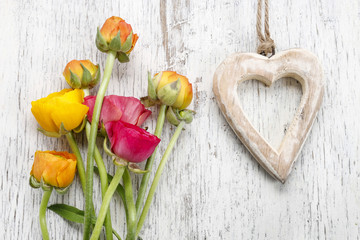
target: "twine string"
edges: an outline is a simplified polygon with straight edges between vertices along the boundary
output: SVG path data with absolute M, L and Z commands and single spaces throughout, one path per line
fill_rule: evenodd
M 264 30 L 265 36 L 262 32 L 262 4 L 263 0 L 258 0 L 257 19 L 257 23 L 256 27 L 258 38 L 260 42 L 260 43 L 257 49 L 257 53 L 267 56 L 269 54 L 271 54 L 271 56 L 275 54 L 275 44 L 273 40 L 270 36 L 269 23 L 269 11 L 268 0 L 264 0 L 265 4 L 265 9 Z

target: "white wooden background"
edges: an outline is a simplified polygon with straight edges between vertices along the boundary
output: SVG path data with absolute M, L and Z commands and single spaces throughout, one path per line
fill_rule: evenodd
M 50 139 L 37 132 L 37 124 L 30 111 L 31 101 L 68 87 L 61 74 L 65 65 L 71 59 L 90 59 L 104 66 L 106 56 L 97 50 L 94 41 L 97 26 L 101 25 L 108 16 L 117 15 L 129 21 L 140 38 L 128 64 L 116 63 L 107 94 L 115 94 L 140 97 L 147 93 L 147 71 L 174 70 L 189 77 L 193 84 L 195 94 L 192 107 L 197 113 L 194 121 L 181 136 L 166 167 L 141 235 L 145 239 L 359 239 L 360 231 L 360 129 L 359 125 L 360 115 L 360 0 L 304 0 L 300 1 L 270 0 L 270 29 L 278 51 L 295 47 L 305 48 L 315 53 L 323 64 L 326 84 L 324 101 L 310 135 L 288 180 L 284 185 L 272 179 L 259 165 L 235 136 L 217 107 L 212 90 L 212 77 L 216 68 L 227 55 L 238 51 L 253 52 L 257 45 L 255 26 L 256 0 L 211 0 L 197 1 L 193 0 L 75 1 L 40 0 L 34 1 L 0 0 L 0 116 L 1 201 L 0 234 L 5 239 L 41 239 L 37 215 L 42 193 L 29 187 L 28 180 L 35 150 L 70 150 L 65 139 Z M 261 133 L 277 146 L 300 100 L 301 88 L 294 80 L 284 79 L 270 89 L 252 80 L 239 88 L 245 111 Z M 82 226 L 65 221 L 48 211 L 48 228 L 53 239 L 82 239 Z M 78 178 L 66 196 L 52 195 L 50 203 L 68 203 L 83 209 L 83 196 Z M 120 198 L 116 196 L 111 204 L 113 225 L 123 235 L 125 227 Z M 166 124 L 158 156 L 163 152 L 174 129 Z M 96 176 L 94 194 L 97 210 L 101 202 L 98 180 Z M 154 130 L 156 109 L 147 124 L 150 131 Z M 84 136 L 76 138 L 81 142 L 84 157 L 86 148 Z M 112 174 L 114 169 L 110 161 L 105 161 Z

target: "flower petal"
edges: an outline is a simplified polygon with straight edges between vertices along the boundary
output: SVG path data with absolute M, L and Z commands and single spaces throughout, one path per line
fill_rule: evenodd
M 58 184 L 59 187 L 63 187 L 67 186 L 71 184 L 75 176 L 76 168 L 76 161 L 73 161 L 68 159 L 67 162 L 66 167 L 64 167 L 58 172 L 56 180 Z
M 151 115 L 151 111 L 149 110 L 145 110 L 139 117 L 137 123 L 135 125 L 140 127 L 147 118 Z
M 60 128 L 61 123 L 63 123 L 66 130 L 70 131 L 71 130 L 79 126 L 83 120 L 85 116 L 88 111 L 88 107 L 82 104 L 78 103 L 73 103 L 65 101 L 61 100 L 63 99 L 58 99 L 57 102 L 57 110 L 52 112 L 51 117 L 56 125 Z
M 181 89 L 176 101 L 174 105 L 173 103 L 173 107 L 180 109 L 184 109 L 185 108 L 191 103 L 193 95 L 192 92 L 192 85 L 189 83 L 187 78 L 183 76 L 179 75 L 178 75 L 181 81 L 181 85 L 183 86 Z
M 96 96 L 88 96 L 84 98 L 84 100 L 83 104 L 87 106 L 88 106 L 89 109 L 87 113 L 87 117 L 90 123 L 92 121 L 92 117 L 95 103 L 96 99 Z
M 163 71 L 162 74 L 161 78 L 158 83 L 157 87 L 157 91 L 161 88 L 168 84 L 172 82 L 177 81 L 178 78 L 176 77 L 178 76 L 176 72 L 174 71 Z
M 108 43 L 111 41 L 114 30 L 115 28 L 116 34 L 115 32 L 115 37 L 118 31 L 118 28 L 116 32 L 116 29 L 119 22 L 124 21 L 122 18 L 114 16 L 108 18 L 103 25 L 100 31 L 100 32 L 104 38 Z
M 146 109 L 144 105 L 142 104 L 140 100 L 133 97 L 127 97 L 112 95 L 108 95 L 110 96 L 105 96 L 102 107 L 100 118 L 100 122 L 106 123 L 112 121 L 116 121 L 121 120 L 121 121 L 139 126 L 151 115 L 151 111 Z M 84 104 L 89 107 L 88 118 L 91 123 L 96 96 L 89 96 L 85 98 Z
M 51 132 L 57 132 L 60 130 L 59 129 L 56 125 L 51 118 L 50 114 L 55 106 L 49 106 L 51 105 L 45 103 L 38 100 L 39 101 L 35 101 L 31 102 L 32 107 L 31 110 L 32 113 L 39 124 L 44 130 Z
M 44 182 L 53 186 L 58 187 L 65 187 L 69 185 L 73 181 L 75 174 L 77 161 L 75 155 L 67 152 L 45 151 L 36 151 L 33 166 L 30 174 L 35 177 L 35 178 L 39 183 L 42 177 Z
M 104 99 L 100 117 L 101 121 L 101 122 L 105 123 L 107 122 L 120 120 L 123 114 L 122 110 L 116 106 L 113 102 L 109 101 L 109 98 L 106 96 Z
M 75 89 L 72 91 L 67 92 L 60 98 L 64 101 L 79 103 L 82 103 L 84 99 L 84 94 L 83 90 L 79 89 Z
M 52 99 L 52 100 L 48 102 L 56 106 L 53 110 L 50 115 L 56 126 L 60 128 L 61 123 L 63 123 L 66 130 L 71 130 L 75 128 L 80 125 L 84 118 L 89 108 L 82 104 L 83 100 L 84 93 L 81 89 L 76 89 L 68 92 L 63 95 L 63 96 Z
M 117 156 L 130 162 L 141 162 L 147 159 L 153 152 L 160 141 L 160 139 L 135 125 L 130 124 L 120 121 L 115 122 L 109 122 L 105 124 L 105 126 L 109 139 L 111 143 L 111 149 Z
M 122 114 L 121 119 L 117 119 L 124 122 L 132 124 L 137 124 L 139 118 L 143 112 L 150 112 L 147 116 L 151 114 L 151 111 L 147 110 L 144 106 L 140 101 L 140 100 L 133 97 L 127 97 L 112 95 L 106 97 L 106 100 L 110 102 L 115 106 L 121 110 Z M 145 119 L 141 122 L 145 121 L 146 117 Z
M 53 93 L 44 98 L 32 102 L 32 107 L 31 111 L 38 122 L 43 129 L 49 132 L 59 132 L 60 126 L 62 122 L 64 125 L 67 130 L 71 130 L 79 126 L 83 119 L 89 107 L 82 105 L 84 93 L 83 90 L 77 89 L 73 90 L 71 89 L 64 89 L 59 92 Z
M 34 116 L 41 127 L 45 130 L 51 132 L 58 132 L 59 130 L 58 126 L 57 126 L 51 118 L 51 113 L 56 109 L 56 105 L 54 105 L 53 99 L 57 98 L 62 96 L 68 92 L 72 90 L 70 89 L 63 89 L 62 91 L 53 93 L 49 95 L 46 97 L 31 102 L 32 107 L 31 110 Z

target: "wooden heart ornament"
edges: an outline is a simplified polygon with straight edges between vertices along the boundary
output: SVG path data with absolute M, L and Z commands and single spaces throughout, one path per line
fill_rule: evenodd
M 322 67 L 316 56 L 307 50 L 299 49 L 291 49 L 286 51 L 280 52 L 270 58 L 254 53 L 236 53 L 225 59 L 215 72 L 213 82 L 213 90 L 219 106 L 226 119 L 238 137 L 264 169 L 271 175 L 280 181 L 284 183 L 287 178 L 298 155 L 309 133 L 321 104 L 324 92 L 324 87 Z M 239 84 L 244 81 L 254 79 L 262 82 L 269 86 L 277 80 L 284 77 L 288 77 L 296 79 L 302 86 L 303 95 L 292 122 L 287 131 L 278 149 L 273 148 L 259 133 L 248 120 L 241 107 L 237 91 Z

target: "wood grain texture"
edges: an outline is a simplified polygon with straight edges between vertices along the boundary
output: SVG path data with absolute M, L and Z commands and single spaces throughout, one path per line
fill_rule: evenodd
M 194 121 L 180 137 L 166 167 L 141 235 L 145 239 L 359 239 L 360 231 L 360 129 L 359 125 L 360 111 L 359 77 L 360 61 L 360 2 L 355 0 L 335 1 L 331 0 L 269 1 L 270 13 L 270 30 L 278 51 L 296 47 L 306 48 L 318 56 L 323 66 L 326 86 L 323 104 L 311 132 L 295 165 L 291 177 L 284 185 L 273 180 L 259 165 L 237 138 L 221 114 L 212 92 L 212 79 L 216 68 L 226 57 L 235 52 L 256 52 L 256 1 L 211 0 L 197 1 L 164 0 L 106 1 L 56 1 L 0 0 L 0 104 L 1 108 L 0 127 L 1 191 L 0 234 L 5 239 L 40 239 L 40 230 L 37 217 L 42 192 L 30 188 L 27 182 L 35 150 L 70 150 L 65 139 L 49 139 L 36 131 L 37 124 L 30 111 L 30 102 L 68 86 L 61 74 L 66 63 L 72 59 L 90 59 L 104 67 L 105 55 L 97 50 L 94 43 L 96 28 L 109 16 L 118 15 L 129 21 L 140 38 L 129 63 L 115 65 L 107 94 L 145 96 L 147 85 L 147 71 L 174 70 L 190 78 L 196 93 L 192 107 L 197 113 Z M 272 90 L 264 89 L 260 84 L 253 82 L 246 84 L 246 95 L 242 98 L 248 108 L 244 109 L 262 135 L 276 139 L 282 138 L 284 127 L 292 120 L 284 117 L 296 107 L 300 94 L 298 85 L 284 80 Z M 81 239 L 82 226 L 64 221 L 48 211 L 48 226 L 53 239 Z M 78 178 L 66 196 L 52 195 L 50 203 L 68 203 L 83 209 L 83 196 Z M 124 234 L 124 214 L 119 196 L 111 202 L 113 225 Z M 158 154 L 163 153 L 174 129 L 166 123 Z M 98 211 L 101 200 L 99 181 L 95 178 L 94 200 Z M 84 157 L 86 152 L 86 140 L 82 134 L 77 137 Z M 285 101 L 281 111 L 265 110 L 264 105 L 273 106 Z M 150 131 L 154 131 L 156 110 L 147 124 Z M 278 130 L 270 127 L 274 122 L 274 115 L 279 117 Z M 111 161 L 105 161 L 109 172 L 115 172 Z M 139 185 L 139 178 L 133 184 Z
M 229 124 L 239 138 L 258 162 L 271 176 L 284 183 L 288 177 L 314 122 L 322 101 L 324 93 L 323 71 L 320 63 L 316 56 L 306 50 L 297 48 L 279 52 L 270 58 L 254 53 L 235 53 L 226 58 L 218 67 L 215 72 L 213 82 L 213 90 L 220 109 Z M 292 78 L 297 81 L 302 85 L 302 95 L 300 103 L 287 130 L 278 148 L 269 143 L 254 127 L 245 114 L 242 108 L 238 92 L 239 85 L 244 82 L 250 80 L 257 80 L 270 87 L 277 81 L 285 77 Z M 273 121 L 279 120 L 274 117 Z

